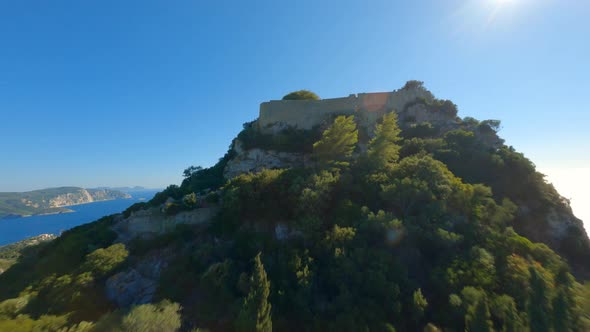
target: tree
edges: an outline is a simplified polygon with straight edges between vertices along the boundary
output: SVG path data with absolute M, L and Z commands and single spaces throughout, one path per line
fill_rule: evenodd
M 405 89 L 423 88 L 424 81 L 414 80 L 410 80 L 408 81 L 407 81 L 402 89 L 407 90 Z
M 270 292 L 270 282 L 267 278 L 267 275 L 261 260 L 261 253 L 258 253 L 254 259 L 254 269 L 250 279 L 250 290 L 243 304 L 237 319 L 237 330 L 247 332 L 272 332 L 271 308 L 272 307 L 268 300 Z
M 486 298 L 482 297 L 478 302 L 474 309 L 475 309 L 472 317 L 468 322 L 468 331 L 479 332 L 489 332 L 493 331 L 492 323 L 490 319 L 490 314 Z
M 469 286 L 463 289 L 461 293 L 463 300 L 465 315 L 465 330 L 472 332 L 482 332 L 493 331 L 492 323 L 490 319 L 490 313 L 487 301 L 486 291 Z
M 576 305 L 572 288 L 575 280 L 565 268 L 561 268 L 556 275 L 556 294 L 553 300 L 552 306 L 553 308 L 553 326 L 555 331 L 565 331 L 576 330 L 574 327 L 576 324 L 574 317 L 575 317 L 574 311 Z
M 494 299 L 492 303 L 491 308 L 493 315 L 499 319 L 502 323 L 502 332 L 515 332 L 522 331 L 524 328 L 523 324 L 516 306 L 516 303 L 512 297 L 508 295 L 501 295 Z
M 146 304 L 134 307 L 122 320 L 122 329 L 126 332 L 140 331 L 145 332 L 170 332 L 177 331 L 181 325 L 180 313 L 181 308 L 179 304 L 165 300 L 156 304 Z
M 380 169 L 391 165 L 397 161 L 399 157 L 400 145 L 398 144 L 401 139 L 400 136 L 401 131 L 398 126 L 397 121 L 397 115 L 394 111 L 384 115 L 382 122 L 376 125 L 375 136 L 369 143 L 368 152 L 368 156 L 374 167 Z
M 428 307 L 428 303 L 426 299 L 423 295 L 420 288 L 413 292 L 413 313 L 416 324 L 418 324 L 422 318 L 427 307 Z
M 308 90 L 300 90 L 289 93 L 282 98 L 282 100 L 318 100 L 320 99 L 318 95 Z
M 551 314 L 548 304 L 547 286 L 540 273 L 535 268 L 531 267 L 529 268 L 530 276 L 530 290 L 528 306 L 528 315 L 531 332 L 548 332 L 550 329 L 549 317 Z
M 183 177 L 188 178 L 192 176 L 194 174 L 203 170 L 204 169 L 200 166 L 191 166 L 189 167 L 183 171 Z
M 319 141 L 313 144 L 313 155 L 315 160 L 319 162 L 321 166 L 326 166 L 331 165 L 345 167 L 349 165 L 348 161 L 351 157 L 358 140 L 358 131 L 354 120 L 354 116 L 338 116 L 330 127 L 323 132 L 322 137 Z

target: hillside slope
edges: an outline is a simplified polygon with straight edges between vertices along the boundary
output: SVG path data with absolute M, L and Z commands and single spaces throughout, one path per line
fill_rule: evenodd
M 126 198 L 132 197 L 120 191 L 105 189 L 87 189 L 76 187 L 60 187 L 58 188 L 50 188 L 25 192 L 0 192 L 0 219 L 7 217 L 13 217 L 68 212 L 72 210 L 62 208 L 65 207 L 99 201 Z
M 57 236 L 50 234 L 43 234 L 14 243 L 8 245 L 0 246 L 0 274 L 2 273 L 16 262 L 21 257 L 28 247 L 36 246 L 42 243 L 53 240 Z
M 18 329 L 24 331 L 37 329 L 79 331 L 200 331 L 512 331 L 588 331 L 590 327 L 590 290 L 589 277 L 590 242 L 579 220 L 574 217 L 568 204 L 521 153 L 504 144 L 497 134 L 499 121 L 457 117 L 457 109 L 450 101 L 414 100 L 403 109 L 385 113 L 370 126 L 353 114 L 331 116 L 310 130 L 279 125 L 261 131 L 256 122 L 246 124 L 226 155 L 212 168 L 189 167 L 184 171 L 185 179 L 180 186 L 172 185 L 146 203 L 139 203 L 120 214 L 72 229 L 40 249 L 25 255 L 0 278 L 0 330 Z M 422 85 L 411 81 L 412 89 L 423 89 Z

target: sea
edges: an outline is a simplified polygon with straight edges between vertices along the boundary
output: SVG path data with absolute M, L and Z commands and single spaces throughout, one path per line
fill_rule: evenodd
M 26 217 L 5 219 L 0 219 L 0 246 L 12 243 L 43 234 L 53 234 L 58 235 L 67 230 L 80 225 L 94 221 L 104 216 L 122 212 L 135 203 L 149 201 L 159 190 L 136 191 L 127 193 L 133 197 L 128 199 L 121 199 L 89 203 L 67 207 L 75 212 L 46 215 L 42 215 Z

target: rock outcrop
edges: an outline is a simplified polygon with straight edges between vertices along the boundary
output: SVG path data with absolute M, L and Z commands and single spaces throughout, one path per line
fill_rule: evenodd
M 234 142 L 234 146 L 235 157 L 228 162 L 224 171 L 224 176 L 229 179 L 244 173 L 253 172 L 258 172 L 264 169 L 299 167 L 305 167 L 309 162 L 309 156 L 299 153 L 284 152 L 260 149 L 258 148 L 247 150 L 243 149 L 240 141 L 237 138 Z
M 117 199 L 124 199 L 131 198 L 130 195 L 122 192 L 105 189 L 91 189 L 77 188 L 77 190 L 59 195 L 50 199 L 49 200 L 49 207 L 53 208 L 58 207 L 70 206 L 89 203 L 93 202 Z
M 167 255 L 161 254 L 154 254 L 142 260 L 130 268 L 122 272 L 117 273 L 108 279 L 105 284 L 105 291 L 108 298 L 120 307 L 124 308 L 133 305 L 139 305 L 151 302 L 156 292 L 159 278 L 162 270 L 166 268 L 167 264 Z
M 168 215 L 162 212 L 160 208 L 156 207 L 151 208 L 134 212 L 127 218 L 120 217 L 113 227 L 113 229 L 118 235 L 118 242 L 127 242 L 136 237 L 146 237 L 160 235 L 173 230 L 177 225 L 181 224 L 194 225 L 208 223 L 219 211 L 217 206 L 199 208 L 187 211 L 182 211 L 174 215 Z

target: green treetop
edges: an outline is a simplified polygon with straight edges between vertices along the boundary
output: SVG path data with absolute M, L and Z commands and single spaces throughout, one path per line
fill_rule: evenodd
M 283 97 L 282 100 L 318 100 L 320 99 L 318 95 L 311 91 L 307 90 L 298 90 L 300 91 L 295 91 L 288 94 Z
M 270 292 L 270 282 L 267 277 L 267 275 L 261 260 L 261 253 L 258 253 L 254 260 L 254 269 L 250 278 L 250 290 L 243 304 L 238 317 L 237 326 L 237 331 L 252 332 L 272 332 L 271 308 L 272 307 L 268 300 Z
M 313 145 L 313 153 L 315 160 L 319 162 L 321 166 L 326 166 L 331 165 L 348 167 L 351 156 L 358 141 L 358 131 L 354 120 L 354 116 L 338 116 L 330 127 L 324 131 L 320 140 Z
M 384 115 L 382 122 L 376 125 L 375 136 L 369 143 L 368 154 L 369 159 L 376 168 L 383 168 L 391 165 L 397 161 L 399 157 L 400 145 L 397 143 L 401 140 L 400 135 L 401 131 L 398 126 L 397 121 L 397 115 L 394 111 Z

